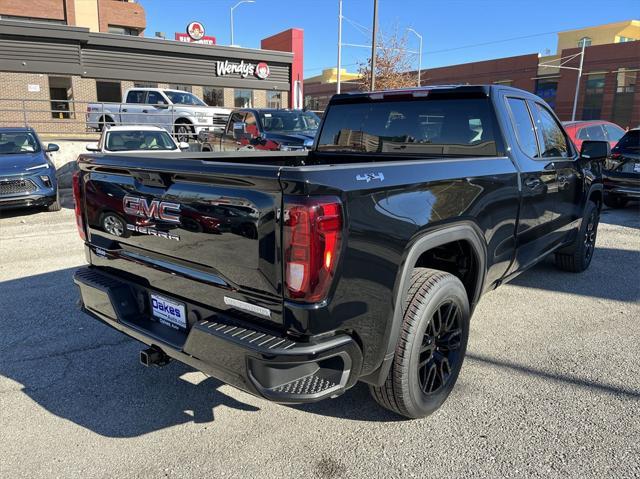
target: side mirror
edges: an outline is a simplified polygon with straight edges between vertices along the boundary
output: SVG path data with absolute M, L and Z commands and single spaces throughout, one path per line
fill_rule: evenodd
M 154 106 L 159 109 L 168 109 L 169 107 L 169 105 L 165 103 L 155 104 Z
M 47 145 L 46 152 L 54 152 L 59 151 L 60 147 L 56 144 L 50 143 Z
M 92 152 L 96 152 L 100 151 L 100 149 L 98 143 L 97 143 L 93 142 L 95 143 L 90 143 L 86 145 L 86 150 Z
M 603 141 L 585 140 L 582 144 L 580 153 L 580 157 L 585 159 L 594 160 L 604 160 L 611 155 L 611 148 L 609 142 Z
M 189 150 L 190 148 L 190 147 L 189 143 L 185 142 L 180 142 L 178 145 L 179 149 L 182 150 Z

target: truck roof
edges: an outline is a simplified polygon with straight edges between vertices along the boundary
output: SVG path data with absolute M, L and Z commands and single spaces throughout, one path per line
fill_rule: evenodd
M 340 100 L 371 97 L 401 94 L 413 94 L 417 96 L 426 95 L 433 91 L 444 93 L 449 92 L 468 93 L 472 93 L 489 96 L 492 89 L 500 88 L 502 90 L 510 90 L 517 93 L 532 96 L 530 92 L 509 86 L 497 84 L 479 84 L 475 85 L 461 84 L 446 84 L 442 85 L 433 85 L 417 87 L 412 87 L 387 90 L 382 90 L 359 92 L 349 92 L 333 95 L 332 100 Z

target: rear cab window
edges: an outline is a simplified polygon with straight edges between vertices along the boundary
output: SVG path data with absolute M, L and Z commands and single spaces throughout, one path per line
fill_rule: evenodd
M 319 136 L 317 152 L 375 153 L 392 155 L 445 156 L 498 156 L 503 154 L 502 142 L 490 99 L 486 97 L 478 98 L 430 95 L 426 97 L 402 99 L 397 95 L 390 95 L 382 99 L 348 100 L 331 104 Z

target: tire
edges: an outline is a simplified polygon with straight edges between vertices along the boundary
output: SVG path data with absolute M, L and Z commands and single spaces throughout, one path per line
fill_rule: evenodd
M 125 221 L 118 215 L 112 212 L 102 213 L 100 220 L 100 225 L 102 230 L 112 235 L 117 237 L 121 237 L 125 238 L 129 236 L 129 231 L 127 230 Z
M 189 142 L 193 137 L 195 132 L 192 126 L 189 122 L 185 121 L 181 121 L 176 124 L 174 128 L 175 132 L 175 137 L 178 142 Z
M 606 194 L 604 197 L 604 204 L 611 208 L 622 208 L 626 206 L 629 200 L 616 195 Z
M 402 328 L 389 374 L 382 386 L 370 386 L 370 391 L 374 399 L 383 407 L 408 418 L 423 418 L 435 412 L 444 402 L 454 387 L 463 363 L 469 334 L 470 310 L 466 291 L 460 280 L 453 275 L 439 270 L 417 268 L 412 273 L 411 282 L 404 304 L 404 312 Z
M 555 261 L 556 265 L 560 270 L 577 273 L 585 271 L 590 265 L 595 247 L 600 213 L 597 205 L 593 202 L 589 201 L 586 205 L 580 229 L 573 244 L 568 249 L 564 249 L 560 252 L 555 253 Z
M 56 193 L 56 200 L 52 203 L 47 206 L 47 211 L 50 212 L 56 212 L 61 210 L 61 206 L 58 193 Z

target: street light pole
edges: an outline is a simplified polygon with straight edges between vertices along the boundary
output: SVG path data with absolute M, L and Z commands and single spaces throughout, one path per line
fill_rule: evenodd
M 336 93 L 339 94 L 341 93 L 341 58 L 342 36 L 342 31 L 343 9 L 343 0 L 339 0 L 339 13 L 338 36 L 338 46 L 337 69 L 337 84 Z
M 412 28 L 410 28 L 406 29 L 410 32 L 414 33 L 418 38 L 420 43 L 419 46 L 419 53 L 418 70 L 417 75 L 418 79 L 418 83 L 417 86 L 420 87 L 421 85 L 421 63 L 422 55 L 423 39 L 422 35 L 421 35 Z
M 230 26 L 231 46 L 235 45 L 234 40 L 234 29 L 233 12 L 235 8 L 244 3 L 255 3 L 255 0 L 242 0 L 237 3 L 237 4 L 230 8 Z
M 580 85 L 583 68 L 584 57 L 585 55 L 586 41 L 583 37 L 582 42 L 582 48 L 579 67 L 578 72 L 575 93 L 573 106 L 572 117 L 572 121 L 575 121 L 576 112 Z
M 377 20 L 378 12 L 378 0 L 374 0 L 373 13 L 373 22 L 372 45 L 371 68 L 371 75 L 370 90 L 373 91 L 375 90 L 375 80 L 376 58 L 376 41 L 378 24 Z

